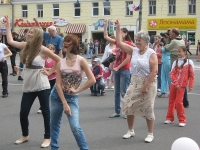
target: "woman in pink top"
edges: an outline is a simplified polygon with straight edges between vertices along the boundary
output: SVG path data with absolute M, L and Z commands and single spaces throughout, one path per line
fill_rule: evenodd
M 81 150 L 88 150 L 88 148 L 84 134 L 79 124 L 79 112 L 78 97 L 78 93 L 82 92 L 90 87 L 96 82 L 87 62 L 83 57 L 79 55 L 79 46 L 78 37 L 74 35 L 69 34 L 64 38 L 63 45 L 63 51 L 66 52 L 66 57 L 59 62 L 57 66 L 56 86 L 54 86 L 51 92 L 50 98 L 51 106 L 51 133 L 51 150 L 57 150 L 59 147 L 59 141 L 60 125 L 63 112 L 66 114 L 72 131 L 78 145 Z M 86 83 L 81 86 L 80 85 L 82 78 L 83 73 L 84 71 L 88 79 Z

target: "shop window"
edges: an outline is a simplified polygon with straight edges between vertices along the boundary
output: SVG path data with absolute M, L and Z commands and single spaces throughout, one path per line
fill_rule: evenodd
M 106 16 L 110 16 L 110 2 L 103 2 L 103 15 Z
M 191 14 L 196 14 L 196 0 L 188 0 L 189 5 L 188 6 L 188 13 Z
M 149 15 L 156 15 L 156 0 L 149 0 Z
M 188 31 L 188 40 L 190 41 L 190 45 L 195 45 L 195 31 Z
M 134 3 L 132 1 L 128 1 L 124 3 L 126 3 L 126 16 L 133 16 L 133 11 L 130 11 L 129 9 L 129 5 Z
M 42 18 L 43 16 L 43 5 L 37 5 L 37 12 L 38 16 L 36 17 Z
M 23 5 L 22 8 L 22 17 L 27 18 L 28 16 L 28 6 L 27 5 Z
M 59 4 L 53 4 L 53 17 L 59 17 Z
M 75 3 L 74 6 L 74 16 L 76 17 L 80 17 L 81 14 L 79 13 L 81 12 L 80 9 L 80 3 L 78 4 Z
M 98 3 L 94 2 L 96 3 L 92 3 L 93 9 L 92 8 L 93 14 L 92 12 L 93 16 L 98 16 L 99 14 L 99 3 L 97 2 Z

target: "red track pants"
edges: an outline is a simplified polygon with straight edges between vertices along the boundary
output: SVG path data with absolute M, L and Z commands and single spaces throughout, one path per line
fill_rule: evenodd
M 185 112 L 183 105 L 183 98 L 185 90 L 185 87 L 180 87 L 178 91 L 176 88 L 177 87 L 171 84 L 170 87 L 170 92 L 169 99 L 168 110 L 166 118 L 166 120 L 174 121 L 174 111 L 176 108 L 177 114 L 177 118 L 178 116 L 179 123 L 186 123 L 186 119 Z

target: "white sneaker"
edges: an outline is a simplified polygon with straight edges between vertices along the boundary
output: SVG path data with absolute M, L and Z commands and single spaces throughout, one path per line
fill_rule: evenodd
M 153 134 L 148 134 L 146 138 L 145 139 L 146 144 L 147 143 L 151 143 L 152 142 L 154 138 Z
M 186 123 L 179 123 L 179 127 L 185 127 L 186 125 Z
M 173 121 L 167 120 L 163 123 L 165 124 L 169 124 L 173 123 Z
M 40 114 L 43 112 L 40 110 L 38 110 L 37 113 Z
M 161 92 L 161 89 L 157 89 L 157 92 Z
M 134 131 L 130 131 L 130 129 L 123 137 L 124 139 L 128 139 L 134 136 L 135 136 L 135 132 Z
M 108 86 L 106 86 L 105 89 L 108 89 Z

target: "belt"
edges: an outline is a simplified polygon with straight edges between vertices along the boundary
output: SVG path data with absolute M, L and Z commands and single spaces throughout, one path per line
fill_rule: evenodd
M 31 66 L 26 66 L 26 68 L 33 69 L 40 69 L 44 67 L 42 66 L 30 65 Z

